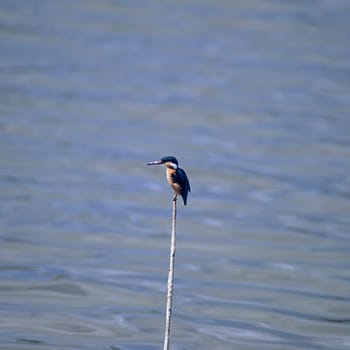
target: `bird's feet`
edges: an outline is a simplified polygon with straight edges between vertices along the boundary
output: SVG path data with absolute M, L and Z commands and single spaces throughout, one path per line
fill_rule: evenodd
M 174 194 L 174 196 L 172 200 L 172 201 L 176 202 L 177 200 L 177 194 Z

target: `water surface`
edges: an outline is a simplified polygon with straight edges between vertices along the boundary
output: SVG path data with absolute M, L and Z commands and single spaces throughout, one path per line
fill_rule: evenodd
M 303 2 L 283 1 L 155 1 L 69 1 L 49 2 L 38 1 L 2 1 L 0 15 L 1 54 L 0 59 L 0 251 L 0 343 L 3 350 L 70 349 L 154 350 L 162 348 L 172 197 L 162 168 L 146 168 L 145 163 L 165 155 L 176 155 L 190 178 L 192 191 L 186 208 L 179 201 L 174 306 L 171 340 L 172 349 L 262 349 L 291 350 L 297 349 L 350 350 L 350 213 L 350 125 L 349 2 L 340 0 Z

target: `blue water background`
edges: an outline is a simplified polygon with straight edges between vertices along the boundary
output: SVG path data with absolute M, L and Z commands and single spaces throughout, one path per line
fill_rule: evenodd
M 91 350 L 151 350 L 162 349 L 172 196 L 162 168 L 144 166 L 148 161 L 175 154 L 190 178 L 192 190 L 187 207 L 178 202 L 177 247 L 171 349 L 264 350 L 350 350 L 350 2 L 345 0 L 285 1 L 266 0 L 230 1 L 91 1 L 1 1 L 0 6 L 0 349 L 15 350 Z

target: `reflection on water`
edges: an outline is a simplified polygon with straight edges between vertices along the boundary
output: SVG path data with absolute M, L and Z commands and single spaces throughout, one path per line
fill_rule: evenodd
M 171 196 L 162 168 L 148 169 L 144 163 L 164 155 L 176 155 L 190 177 L 192 191 L 187 208 L 179 204 L 176 274 L 172 344 L 175 349 L 348 349 L 350 345 L 349 248 L 350 209 L 349 74 L 348 1 L 284 2 L 267 1 L 203 2 L 193 0 L 185 3 L 152 1 L 136 5 L 131 2 L 86 2 L 2 1 L 0 15 L 1 54 L 0 107 L 0 203 L 1 274 L 0 291 L 0 340 L 6 349 L 160 349 L 162 344 L 170 222 Z

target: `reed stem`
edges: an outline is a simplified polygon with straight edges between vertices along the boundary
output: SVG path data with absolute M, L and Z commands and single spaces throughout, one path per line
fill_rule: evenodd
M 165 332 L 164 341 L 164 345 L 163 350 L 169 350 L 170 328 L 172 309 L 174 277 L 175 254 L 176 248 L 176 226 L 177 204 L 177 198 L 176 196 L 173 198 L 172 217 L 171 243 L 170 250 L 169 266 L 168 277 L 167 292 L 166 315 Z

